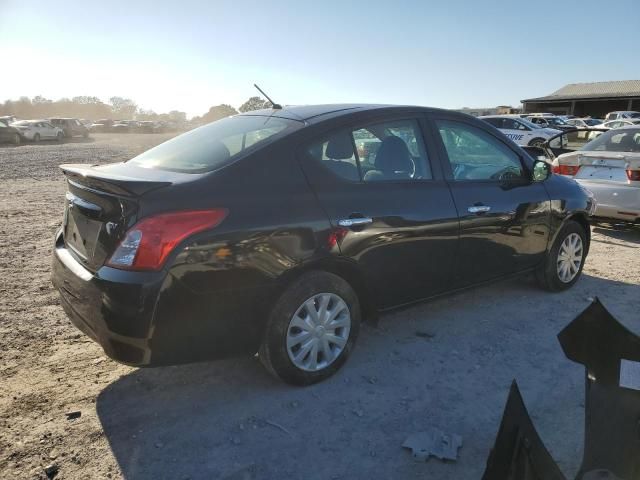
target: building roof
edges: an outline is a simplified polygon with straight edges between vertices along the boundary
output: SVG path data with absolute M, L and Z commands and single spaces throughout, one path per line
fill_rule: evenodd
M 640 80 L 627 80 L 623 81 L 615 81 L 568 84 L 547 96 L 522 100 L 522 102 L 530 102 L 568 100 L 572 100 L 584 98 L 605 98 L 628 97 L 640 97 Z

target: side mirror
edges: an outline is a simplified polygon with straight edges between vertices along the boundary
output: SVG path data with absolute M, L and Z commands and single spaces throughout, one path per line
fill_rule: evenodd
M 541 182 L 546 180 L 550 176 L 551 172 L 551 165 L 547 161 L 541 160 L 535 160 L 533 167 L 533 173 L 532 178 L 534 182 Z

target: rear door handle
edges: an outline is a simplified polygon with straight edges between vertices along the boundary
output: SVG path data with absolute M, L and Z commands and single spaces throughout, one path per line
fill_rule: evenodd
M 468 207 L 468 212 L 474 214 L 490 212 L 491 208 L 490 206 L 480 205 L 476 205 Z
M 366 217 L 358 217 L 354 218 L 340 219 L 337 224 L 343 227 L 348 227 L 359 226 L 369 224 L 373 222 L 372 218 Z

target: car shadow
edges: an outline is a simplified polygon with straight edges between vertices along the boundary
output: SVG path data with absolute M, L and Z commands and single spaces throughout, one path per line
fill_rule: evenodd
M 268 375 L 256 357 L 151 369 L 138 369 L 108 385 L 98 396 L 95 409 L 124 479 L 174 478 L 178 479 L 347 478 L 479 478 L 494 440 L 511 379 L 517 378 L 525 397 L 543 437 L 564 468 L 577 469 L 582 450 L 583 400 L 583 369 L 563 356 L 555 335 L 587 306 L 595 291 L 619 319 L 633 317 L 634 305 L 627 311 L 621 299 L 637 295 L 637 286 L 586 275 L 568 292 L 552 295 L 537 289 L 533 280 L 528 278 L 478 288 L 384 315 L 378 327 L 364 326 L 353 356 L 343 369 L 325 382 L 304 388 L 289 387 Z M 429 424 L 461 434 L 466 444 L 457 464 L 439 462 L 417 463 L 399 447 L 408 434 L 424 429 Z
M 89 136 L 90 137 L 78 137 L 64 138 L 62 143 L 81 143 L 79 144 L 88 143 L 92 143 L 96 141 L 93 137 Z
M 640 229 L 638 226 L 625 224 L 611 224 L 599 223 L 593 226 L 592 232 L 606 236 L 612 239 L 619 240 L 630 243 L 640 245 Z M 616 245 L 620 245 L 619 243 L 613 242 L 603 242 L 606 243 L 610 243 Z

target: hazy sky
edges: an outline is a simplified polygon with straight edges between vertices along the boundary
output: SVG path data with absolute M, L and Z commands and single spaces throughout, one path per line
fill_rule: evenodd
M 257 83 L 280 104 L 359 102 L 414 104 L 452 108 L 519 104 L 520 99 L 548 94 L 567 83 L 640 78 L 639 38 L 640 0 L 561 0 L 498 1 L 452 0 L 339 1 L 327 0 L 194 1 L 89 0 L 0 0 L 0 101 L 25 95 L 52 98 L 94 95 L 106 100 L 115 95 L 133 98 L 142 107 L 162 112 L 174 109 L 186 111 L 189 116 L 202 114 L 215 104 L 228 103 L 237 106 L 256 93 L 251 84 Z

